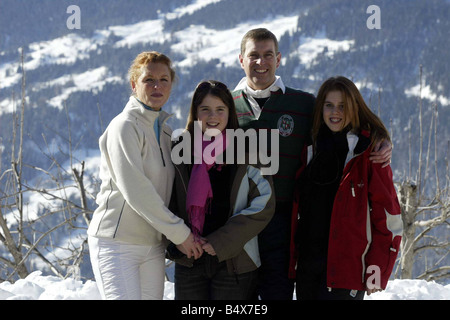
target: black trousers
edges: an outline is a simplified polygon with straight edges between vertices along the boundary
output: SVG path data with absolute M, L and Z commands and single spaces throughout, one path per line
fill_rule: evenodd
M 326 259 L 312 259 L 306 260 L 300 258 L 297 265 L 296 292 L 297 300 L 363 300 L 365 295 L 365 291 L 359 291 L 346 289 L 332 288 L 330 291 L 327 287 L 326 280 L 327 275 L 326 268 Z
M 281 205 L 277 203 L 276 211 L 273 217 L 265 229 L 258 235 L 259 243 L 259 248 L 261 259 L 261 266 L 259 269 L 257 290 L 255 299 L 268 300 L 293 300 L 294 281 L 288 277 L 290 252 L 291 214 L 291 205 Z
M 251 272 L 240 274 L 230 274 L 225 261 L 219 263 L 217 258 L 204 253 L 202 257 L 196 260 L 193 267 L 187 267 L 182 265 L 176 264 L 175 269 L 175 300 L 250 300 L 255 290 L 257 279 L 257 270 Z

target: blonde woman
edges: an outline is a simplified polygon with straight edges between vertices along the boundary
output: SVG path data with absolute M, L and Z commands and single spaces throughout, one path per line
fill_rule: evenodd
M 176 216 L 167 208 L 170 199 L 174 176 L 174 170 L 171 160 L 171 130 L 165 123 L 169 116 L 162 108 L 169 98 L 175 75 L 169 57 L 157 52 L 143 52 L 136 57 L 129 70 L 129 79 L 133 93 L 122 112 L 113 119 L 99 140 L 101 155 L 100 177 L 102 181 L 101 189 L 97 196 L 98 207 L 95 211 L 88 230 L 91 262 L 98 287 L 103 299 L 163 299 L 164 288 L 165 248 L 162 242 L 165 237 L 177 245 L 190 257 L 198 258 L 203 251 L 200 244 L 194 241 L 193 235 L 182 219 Z

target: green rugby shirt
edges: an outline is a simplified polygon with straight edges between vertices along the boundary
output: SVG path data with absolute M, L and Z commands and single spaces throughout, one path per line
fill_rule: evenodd
M 313 95 L 302 91 L 286 87 L 285 94 L 280 90 L 271 93 L 271 95 L 264 105 L 259 119 L 256 119 L 253 113 L 249 102 L 243 90 L 237 90 L 233 92 L 240 127 L 245 130 L 252 128 L 257 131 L 261 129 L 267 129 L 269 133 L 271 129 L 279 129 L 279 170 L 273 177 L 276 199 L 279 202 L 292 201 L 296 172 L 301 164 L 301 155 L 305 141 L 309 140 L 311 135 L 312 113 L 315 99 Z M 269 137 L 266 141 L 271 141 Z

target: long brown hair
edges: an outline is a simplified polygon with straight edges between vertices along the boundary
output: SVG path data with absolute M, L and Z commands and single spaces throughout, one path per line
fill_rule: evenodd
M 332 91 L 338 91 L 342 94 L 344 105 L 344 113 L 345 121 L 349 116 L 349 125 L 354 133 L 360 133 L 362 129 L 370 132 L 371 144 L 371 148 L 373 148 L 374 144 L 386 139 L 390 142 L 390 138 L 389 133 L 382 122 L 379 117 L 372 112 L 365 102 L 360 92 L 354 83 L 346 77 L 340 76 L 328 78 L 321 86 L 316 97 L 313 119 L 312 132 L 312 139 L 315 144 L 320 128 L 324 122 L 323 117 L 323 108 L 327 94 Z

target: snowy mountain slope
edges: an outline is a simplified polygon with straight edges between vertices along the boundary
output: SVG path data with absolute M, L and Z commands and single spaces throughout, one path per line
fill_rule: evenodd
M 29 134 L 33 137 L 39 136 L 42 127 L 39 123 L 47 123 L 51 121 L 47 115 L 62 117 L 65 102 L 80 127 L 88 127 L 95 131 L 86 142 L 88 148 L 96 147 L 95 138 L 101 131 L 98 119 L 97 105 L 109 105 L 114 101 L 123 101 L 129 91 L 126 76 L 127 69 L 131 61 L 137 53 L 143 50 L 157 50 L 172 53 L 174 64 L 178 70 L 180 80 L 174 90 L 170 112 L 177 114 L 177 127 L 183 127 L 190 96 L 190 92 L 197 82 L 206 77 L 223 79 L 213 73 L 222 73 L 220 67 L 234 66 L 226 72 L 225 79 L 234 73 L 233 82 L 237 81 L 240 71 L 237 60 L 240 37 L 250 28 L 261 24 L 270 28 L 279 36 L 296 28 L 297 16 L 285 17 L 281 16 L 276 19 L 269 17 L 258 22 L 252 20 L 238 24 L 229 30 L 219 30 L 210 29 L 198 24 L 192 24 L 187 29 L 170 32 L 163 30 L 165 21 L 173 21 L 179 17 L 184 17 L 219 1 L 195 1 L 166 13 L 159 13 L 157 19 L 148 20 L 126 25 L 115 25 L 80 33 L 68 30 L 67 34 L 51 40 L 30 43 L 24 50 L 24 66 L 26 74 L 27 108 L 32 110 L 39 109 L 39 114 L 33 113 L 34 120 L 30 119 Z M 1 53 L 12 60 L 0 63 L 0 115 L 4 114 L 3 119 L 7 119 L 9 113 L 19 106 L 22 75 L 19 54 L 13 55 L 10 50 Z M 102 110 L 103 122 L 107 124 L 112 117 L 120 111 L 121 105 L 117 104 Z M 218 66 L 215 72 L 208 74 L 209 70 L 203 74 L 192 71 L 192 68 L 200 70 L 199 65 L 206 64 L 206 68 L 210 69 L 209 62 Z M 0 129 L 5 131 L 3 143 L 7 145 L 11 126 L 10 121 L 6 120 Z M 56 133 L 65 131 L 64 123 L 54 119 Z M 82 111 L 84 119 L 75 116 L 78 111 Z M 55 114 L 50 107 L 57 107 L 60 111 Z M 38 145 L 42 146 L 42 142 L 36 141 Z M 42 112 L 42 119 L 38 118 Z
M 450 68 L 447 57 L 449 46 L 448 35 L 450 7 L 448 1 L 380 1 L 382 29 L 370 31 L 366 26 L 368 1 L 319 1 L 287 0 L 277 1 L 278 6 L 268 6 L 267 0 L 199 0 L 67 1 L 45 0 L 31 4 L 21 0 L 0 1 L 0 145 L 3 168 L 9 163 L 12 137 L 12 112 L 20 107 L 22 75 L 19 46 L 23 46 L 26 81 L 26 151 L 24 155 L 26 163 L 46 168 L 51 166 L 49 159 L 41 155 L 46 146 L 42 137 L 44 135 L 56 158 L 62 162 L 67 160 L 68 148 L 67 117 L 71 122 L 73 145 L 82 159 L 93 150 L 98 150 L 97 139 L 107 124 L 123 107 L 130 91 L 126 75 L 130 62 L 140 51 L 156 50 L 166 53 L 173 59 L 178 75 L 178 79 L 166 108 L 175 115 L 171 125 L 175 128 L 183 128 L 192 91 L 199 81 L 208 78 L 221 80 L 231 88 L 242 78 L 243 72 L 238 63 L 240 39 L 248 29 L 260 26 L 268 27 L 279 37 L 283 64 L 278 71 L 288 85 L 315 93 L 323 80 L 332 75 L 342 74 L 354 79 L 374 109 L 379 109 L 383 120 L 392 129 L 395 146 L 393 168 L 398 179 L 403 178 L 407 169 L 408 152 L 407 133 L 410 116 L 413 121 L 413 129 L 417 128 L 417 106 L 419 64 L 424 66 L 424 84 L 422 94 L 427 108 L 435 101 L 439 104 L 439 136 L 443 137 L 439 151 L 439 159 L 444 159 L 449 130 L 444 121 L 450 117 L 450 86 L 448 74 Z M 81 30 L 70 30 L 66 28 L 67 6 L 77 3 L 81 10 Z M 65 235 L 56 238 L 61 247 L 68 239 Z M 83 230 L 70 235 L 80 241 Z M 427 110 L 423 118 L 428 124 L 431 113 Z M 29 180 L 36 178 L 33 171 L 27 170 Z M 29 21 L 29 28 L 24 30 L 21 21 Z M 96 176 L 95 165 L 88 175 Z M 412 132 L 412 141 L 417 140 L 417 132 Z M 81 227 L 85 229 L 84 221 L 77 221 Z M 381 106 L 377 101 L 381 91 Z
M 245 32 L 254 27 L 263 26 L 267 27 L 279 37 L 286 32 L 296 29 L 298 16 L 285 17 L 281 16 L 274 19 L 259 21 L 252 21 L 238 25 L 234 28 L 220 31 L 206 28 L 202 25 L 192 25 L 187 29 L 178 31 L 170 36 L 165 33 L 163 29 L 164 20 L 167 16 L 163 15 L 159 19 L 140 22 L 134 24 L 122 26 L 112 26 L 105 30 L 96 30 L 92 38 L 86 38 L 73 33 L 48 41 L 28 44 L 29 52 L 25 54 L 25 60 L 24 67 L 27 73 L 36 69 L 54 65 L 63 65 L 72 66 L 78 61 L 89 59 L 91 54 L 110 49 L 107 43 L 108 37 L 114 37 L 118 39 L 111 48 L 130 48 L 143 43 L 152 45 L 164 43 L 170 39 L 171 43 L 170 50 L 185 57 L 180 61 L 175 61 L 174 65 L 179 68 L 195 66 L 197 60 L 209 61 L 217 59 L 227 67 L 239 67 L 238 62 L 240 39 Z M 80 74 L 65 75 L 59 78 L 33 85 L 32 91 L 37 92 L 42 88 L 66 85 L 72 77 L 79 92 L 92 88 L 85 85 L 85 80 L 98 71 L 105 81 L 121 81 L 119 76 L 105 77 L 108 69 L 105 65 L 94 70 L 88 70 Z M 2 63 L 0 70 L 0 89 L 8 89 L 21 83 L 21 74 L 14 71 L 20 68 L 20 62 Z M 0 106 L 5 106 L 0 113 L 9 113 L 13 110 L 8 98 L 0 101 Z M 184 8 L 179 8 L 177 13 L 168 13 L 169 17 L 187 10 L 192 10 L 191 5 Z M 50 104 L 62 109 L 62 102 L 56 104 L 50 100 Z M 69 95 L 65 94 L 63 99 L 52 99 L 55 100 L 67 100 Z

